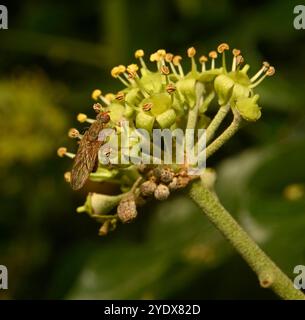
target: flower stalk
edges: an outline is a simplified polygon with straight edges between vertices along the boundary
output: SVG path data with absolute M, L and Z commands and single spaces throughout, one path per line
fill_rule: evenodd
M 292 282 L 279 268 L 249 236 L 229 213 L 221 204 L 218 199 L 217 196 L 200 182 L 198 180 L 192 184 L 189 195 L 194 201 L 204 212 L 208 218 L 217 228 L 223 235 L 233 246 L 248 264 L 257 275 L 259 280 L 260 285 L 264 288 L 269 288 L 280 297 L 287 300 L 305 300 L 305 295 L 299 290 L 294 287 Z

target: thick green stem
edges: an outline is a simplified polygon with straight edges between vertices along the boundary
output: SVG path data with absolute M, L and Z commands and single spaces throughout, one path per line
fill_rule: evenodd
M 228 113 L 230 109 L 230 105 L 228 104 L 225 105 L 220 107 L 218 111 L 213 119 L 209 125 L 206 131 L 206 145 L 210 142 L 214 135 L 217 130 L 224 119 Z
M 207 159 L 227 142 L 238 130 L 240 126 L 241 120 L 241 119 L 240 115 L 236 113 L 234 116 L 233 120 L 229 127 L 216 139 L 206 148 L 206 159 Z
M 249 265 L 257 275 L 261 286 L 265 288 L 270 288 L 283 299 L 292 300 L 305 300 L 305 295 L 299 290 L 294 288 L 293 284 L 291 281 L 259 247 L 249 236 L 229 213 L 220 203 L 216 195 L 207 188 L 201 182 L 194 182 L 191 187 L 190 196 L 205 213 L 209 219 L 229 241 Z

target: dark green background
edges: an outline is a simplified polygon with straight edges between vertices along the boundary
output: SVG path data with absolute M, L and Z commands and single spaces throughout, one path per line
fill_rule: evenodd
M 76 214 L 75 208 L 82 204 L 89 190 L 105 190 L 107 186 L 90 185 L 81 192 L 73 192 L 63 179 L 63 173 L 71 168 L 71 161 L 56 157 L 56 148 L 64 144 L 74 151 L 76 147 L 74 142 L 68 140 L 66 132 L 72 126 L 80 127 L 75 118 L 78 111 L 92 115 L 90 93 L 97 87 L 106 92 L 120 90 L 119 83 L 109 76 L 113 65 L 132 63 L 135 49 L 142 48 L 148 53 L 161 48 L 183 55 L 189 46 L 196 46 L 198 53 L 206 54 L 223 41 L 241 50 L 253 73 L 260 67 L 262 61 L 267 60 L 276 67 L 276 75 L 259 86 L 263 116 L 260 121 L 243 128 L 240 133 L 209 161 L 208 165 L 218 169 L 218 194 L 225 205 L 278 264 L 293 278 L 293 266 L 305 263 L 305 197 L 291 202 L 283 196 L 283 188 L 292 183 L 305 183 L 305 30 L 294 30 L 293 25 L 295 1 L 179 0 L 163 1 L 159 0 L 133 1 L 116 0 L 100 1 L 26 1 L 7 2 L 9 14 L 9 30 L 0 30 L 0 262 L 9 268 L 9 290 L 0 292 L 0 299 L 53 298 L 191 298 L 214 299 L 276 299 L 271 292 L 259 288 L 255 276 L 192 203 L 181 194 L 162 204 L 151 204 L 140 212 L 140 216 L 134 224 L 120 227 L 106 238 L 97 237 L 98 224 L 85 215 Z

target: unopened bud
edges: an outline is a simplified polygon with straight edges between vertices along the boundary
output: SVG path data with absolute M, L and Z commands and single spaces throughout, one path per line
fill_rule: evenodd
M 150 180 L 148 180 L 141 184 L 140 189 L 141 194 L 145 197 L 152 196 L 157 187 L 156 183 Z
M 135 195 L 131 194 L 121 200 L 117 208 L 117 213 L 120 220 L 124 223 L 128 223 L 135 219 L 137 215 L 137 210 L 135 201 L 134 196 Z
M 166 200 L 169 196 L 170 195 L 170 191 L 168 187 L 167 186 L 163 184 L 159 184 L 155 190 L 154 193 L 155 198 L 158 200 L 162 201 Z
M 161 182 L 165 183 L 166 184 L 170 183 L 173 180 L 174 174 L 171 170 L 167 169 L 161 169 L 160 178 Z

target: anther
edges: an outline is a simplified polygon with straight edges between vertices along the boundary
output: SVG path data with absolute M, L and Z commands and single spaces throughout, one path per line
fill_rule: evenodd
M 215 60 L 218 56 L 217 52 L 216 51 L 212 51 L 209 53 L 209 57 L 212 59 L 211 64 L 211 69 L 214 69 L 215 67 Z
M 177 55 L 173 57 L 173 61 L 172 61 L 174 65 L 178 67 L 179 73 L 181 77 L 184 77 L 184 73 L 181 65 L 180 62 L 182 58 L 181 56 Z
M 120 72 L 119 73 L 119 69 L 116 65 L 116 67 L 113 67 L 111 71 L 111 73 L 112 77 L 117 78 Z
M 164 58 L 165 58 L 166 54 L 166 50 L 162 49 L 158 49 L 160 50 L 157 50 L 157 54 L 161 59 Z
M 60 157 L 64 157 L 64 156 L 68 157 L 72 159 L 75 157 L 75 154 L 71 153 L 66 150 L 68 149 L 64 147 L 60 147 L 59 149 L 58 147 L 57 154 Z
M 71 138 L 80 138 L 80 134 L 78 130 L 75 128 L 71 128 L 68 132 L 68 136 Z
M 92 97 L 94 100 L 98 100 L 98 98 L 102 95 L 102 91 L 98 89 L 95 89 L 92 93 Z
M 178 55 L 177 55 L 173 57 L 173 63 L 175 66 L 179 66 L 180 64 L 180 60 L 181 62 L 182 57 Z
M 82 113 L 79 113 L 77 116 L 77 121 L 79 121 L 80 123 L 89 122 L 87 123 L 92 123 L 96 120 L 88 118 L 86 114 Z
M 120 73 L 124 73 L 126 71 L 126 67 L 124 65 L 120 65 L 116 68 L 118 68 L 118 72 Z
M 196 53 L 196 49 L 194 47 L 190 47 L 189 49 L 188 47 L 187 54 L 189 58 L 190 58 L 194 57 Z
M 161 65 L 160 71 L 162 75 L 168 75 L 170 72 L 169 68 L 167 66 L 163 65 L 162 67 Z
M 67 148 L 63 147 L 61 147 L 57 149 L 57 155 L 60 157 L 64 157 L 67 152 Z
M 176 91 L 176 86 L 173 84 L 171 83 L 166 86 L 166 91 L 170 94 Z
M 65 172 L 64 174 L 64 178 L 67 183 L 70 183 L 71 181 L 71 172 L 67 171 L 69 172 Z
M 93 110 L 97 113 L 99 113 L 101 111 L 102 107 L 103 106 L 99 103 L 95 103 L 94 105 L 93 103 Z
M 165 61 L 167 62 L 171 62 L 173 59 L 174 55 L 171 53 L 166 53 L 165 57 Z
M 208 59 L 205 55 L 201 55 L 203 56 L 200 56 L 199 61 L 202 65 L 202 70 L 201 70 L 202 72 L 206 71 L 206 63 L 208 60 Z
M 140 62 L 143 68 L 147 69 L 146 65 L 143 59 L 144 53 L 145 52 L 141 49 L 139 49 L 135 51 L 135 58 L 140 60 Z
M 222 53 L 226 50 L 229 50 L 229 45 L 227 43 L 223 43 L 219 45 L 217 49 L 218 53 Z
M 272 66 L 271 65 L 267 71 L 266 70 L 266 75 L 269 76 L 273 76 L 275 73 L 275 68 Z
M 118 101 L 123 101 L 125 97 L 125 96 L 124 92 L 121 91 L 117 93 L 115 97 Z
M 234 48 L 232 51 L 233 56 L 236 57 L 240 55 L 241 54 L 241 50 Z
M 137 59 L 144 56 L 144 51 L 141 49 L 139 49 L 135 51 L 135 58 Z
M 145 103 L 142 107 L 143 110 L 147 112 L 148 111 L 150 111 L 153 106 L 153 104 L 151 103 Z

